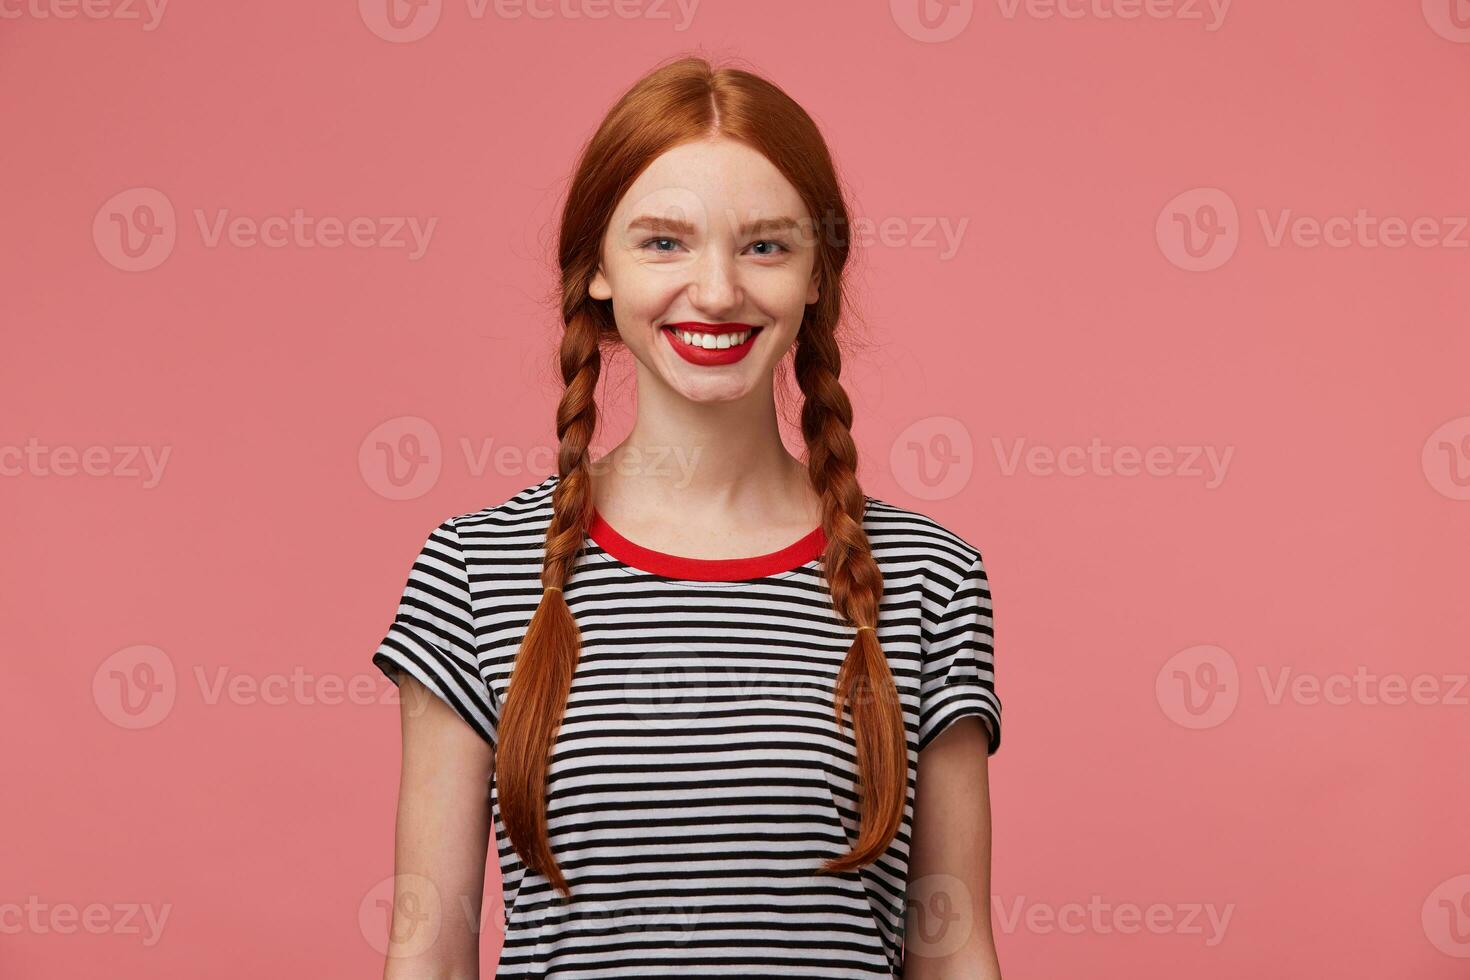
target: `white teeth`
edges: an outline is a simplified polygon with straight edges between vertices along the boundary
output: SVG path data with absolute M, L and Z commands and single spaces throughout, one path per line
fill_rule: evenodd
M 752 332 L 748 330 L 737 333 L 729 334 L 716 334 L 704 332 L 696 332 L 680 331 L 680 337 L 685 344 L 706 349 L 725 349 L 742 344 L 747 340 Z

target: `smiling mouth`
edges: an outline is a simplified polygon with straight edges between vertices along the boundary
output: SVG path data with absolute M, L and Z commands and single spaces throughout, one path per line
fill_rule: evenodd
M 746 344 L 764 328 L 743 324 L 708 324 L 678 323 L 665 325 L 661 329 L 670 333 L 687 347 L 708 350 L 723 350 L 740 347 Z

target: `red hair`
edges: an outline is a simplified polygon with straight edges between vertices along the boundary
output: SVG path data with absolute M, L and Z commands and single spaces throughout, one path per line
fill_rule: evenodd
M 501 814 L 509 840 L 528 869 L 542 874 L 566 897 L 571 892 L 550 848 L 546 819 L 546 781 L 551 754 L 579 658 L 581 634 L 561 590 L 571 575 L 593 512 L 589 447 L 597 426 L 596 392 L 603 345 L 620 342 L 610 301 L 594 300 L 587 291 L 600 263 L 602 241 L 617 203 L 652 160 L 677 145 L 717 136 L 739 141 L 762 153 L 797 190 L 817 226 L 815 266 L 820 298 L 806 307 L 794 346 L 794 376 L 803 396 L 801 419 L 810 483 L 820 498 L 827 545 L 821 561 L 835 612 L 856 630 L 833 687 L 834 720 L 840 732 L 849 713 L 859 775 L 860 823 L 858 838 L 847 854 L 823 863 L 822 872 L 848 871 L 872 862 L 886 850 L 901 825 L 907 790 L 907 740 L 893 676 L 876 634 L 875 628 L 884 584 L 862 524 L 866 498 L 856 478 L 857 451 L 851 435 L 852 407 L 839 379 L 842 358 L 834 335 L 841 314 L 843 271 L 848 259 L 848 211 L 830 155 L 813 119 L 776 85 L 752 73 L 734 68 L 715 69 L 701 57 L 683 57 L 644 76 L 613 106 L 582 153 L 562 214 L 558 250 L 564 330 L 558 358 L 565 389 L 558 407 L 559 473 L 545 545 L 542 597 L 519 649 L 499 720 L 496 774 Z

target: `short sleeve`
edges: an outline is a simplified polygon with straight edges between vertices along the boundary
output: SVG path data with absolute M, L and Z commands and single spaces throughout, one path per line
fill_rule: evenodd
M 486 741 L 494 745 L 499 713 L 493 697 L 479 671 L 467 565 L 456 526 L 451 518 L 432 531 L 412 565 L 395 617 L 372 659 L 394 684 L 400 683 L 400 672 L 406 671 L 447 704 Z
M 957 719 L 971 714 L 980 717 L 988 727 L 988 754 L 992 755 L 999 749 L 1001 703 L 996 693 L 991 595 L 981 556 L 975 553 L 961 580 L 940 614 L 925 624 L 923 668 L 920 691 L 919 747 L 921 751 L 942 731 Z

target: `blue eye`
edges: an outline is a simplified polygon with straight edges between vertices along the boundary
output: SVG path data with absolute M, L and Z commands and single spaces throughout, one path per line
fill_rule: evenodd
M 655 237 L 646 240 L 639 245 L 640 249 L 649 250 L 659 253 L 669 254 L 681 247 L 681 241 L 670 237 Z M 754 242 L 748 248 L 756 250 L 755 254 L 762 256 L 773 256 L 791 251 L 791 247 L 782 241 L 768 239 Z

